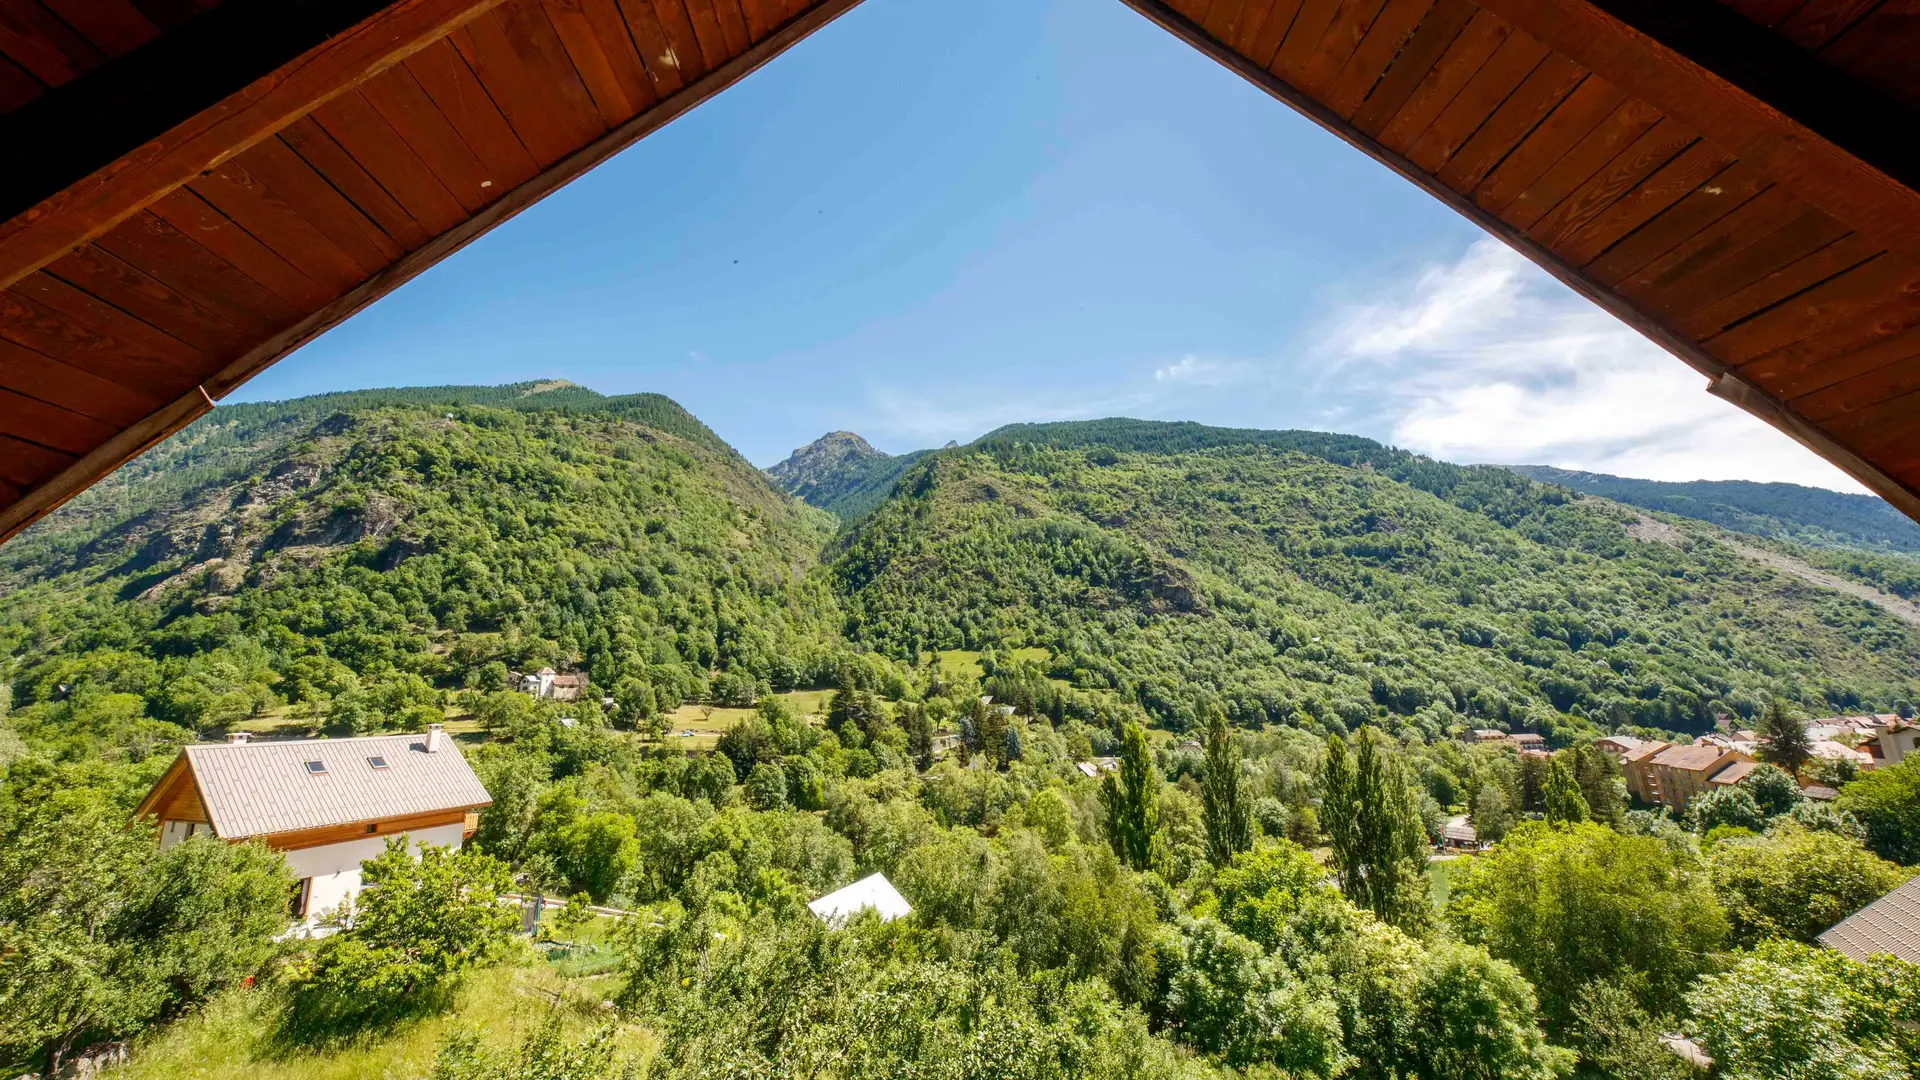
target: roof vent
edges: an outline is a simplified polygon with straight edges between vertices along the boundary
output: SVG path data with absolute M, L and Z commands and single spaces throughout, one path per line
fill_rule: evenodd
M 228 745 L 244 745 L 248 743 L 250 739 L 250 733 L 242 731 L 228 733 L 227 740 Z
M 326 764 L 322 761 L 316 760 L 305 761 L 305 767 L 310 775 L 325 775 L 327 772 Z
M 444 735 L 443 724 L 430 724 L 426 726 L 425 745 L 425 752 L 430 753 L 436 753 L 440 748 Z

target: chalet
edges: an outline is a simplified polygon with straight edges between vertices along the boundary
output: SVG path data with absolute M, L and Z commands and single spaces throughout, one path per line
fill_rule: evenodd
M 1518 749 L 1525 750 L 1545 751 L 1546 741 L 1543 735 L 1535 733 L 1528 733 L 1523 732 L 1510 734 L 1505 740 Z
M 579 700 L 589 685 L 588 675 L 582 673 L 558 674 L 550 667 L 543 667 L 539 671 L 518 677 L 517 687 L 521 692 L 538 699 L 549 699 L 557 701 Z
M 490 796 L 439 725 L 430 725 L 425 733 L 334 739 L 253 742 L 238 734 L 227 743 L 186 746 L 134 812 L 136 819 L 153 819 L 161 848 L 205 832 L 231 841 L 256 840 L 283 854 L 300 885 L 291 910 L 306 932 L 314 931 L 324 914 L 360 893 L 362 862 L 381 853 L 391 837 L 406 837 L 414 844 L 458 848 L 476 830 L 478 811 L 491 804 Z
M 1494 729 L 1473 729 L 1468 732 L 1467 741 L 1477 744 L 1486 743 L 1493 743 L 1505 741 L 1508 733 Z
M 1442 845 L 1450 849 L 1469 850 L 1481 850 L 1487 846 L 1480 842 L 1476 830 L 1466 815 L 1459 815 L 1448 819 L 1444 826 L 1442 836 Z

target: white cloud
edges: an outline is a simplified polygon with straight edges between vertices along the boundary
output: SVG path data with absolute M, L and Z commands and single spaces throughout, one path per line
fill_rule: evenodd
M 1703 378 L 1497 241 L 1484 238 L 1451 264 L 1435 265 L 1332 312 L 1320 335 L 1318 392 L 1352 403 L 1401 445 L 1451 461 L 1542 464 L 1658 479 L 1729 479 L 1780 480 L 1858 491 L 1860 486 L 1814 454 L 1741 410 L 1705 393 Z
M 1180 383 L 1204 387 L 1226 386 L 1246 381 L 1257 374 L 1254 365 L 1244 361 L 1209 359 L 1188 353 L 1174 363 L 1154 369 L 1154 380 L 1160 383 Z

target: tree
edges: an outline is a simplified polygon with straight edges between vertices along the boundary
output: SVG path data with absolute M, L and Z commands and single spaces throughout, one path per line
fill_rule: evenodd
M 13 765 L 14 797 L 0 796 L 0 934 L 0 1060 L 38 1059 L 49 1076 L 57 1074 L 72 1047 L 82 1039 L 126 1036 L 260 970 L 274 953 L 273 937 L 286 925 L 285 905 L 290 884 L 282 857 L 256 844 L 233 844 L 211 837 L 190 839 L 158 851 L 151 831 L 125 828 L 120 814 L 93 791 L 75 787 L 29 758 Z M 67 788 L 20 795 L 17 787 L 36 778 Z
M 1726 909 L 1735 945 L 1750 946 L 1765 938 L 1790 939 L 1812 944 L 1820 933 L 1904 882 L 1910 873 L 1877 857 L 1855 840 L 1833 833 L 1811 831 L 1790 824 L 1777 827 L 1769 836 L 1726 841 L 1714 846 L 1707 860 L 1714 891 Z
M 1469 1080 L 1551 1080 L 1571 1073 L 1574 1062 L 1571 1053 L 1550 1045 L 1538 1025 L 1535 992 L 1511 964 L 1491 958 L 1483 948 L 1443 941 L 1435 943 L 1422 957 L 1416 969 L 1415 1008 L 1409 1046 L 1415 1063 L 1412 1076 Z
M 1834 805 L 1840 810 L 1851 814 L 1867 829 L 1867 844 L 1881 857 L 1903 865 L 1920 864 L 1920 755 L 1909 755 L 1900 762 L 1866 773 L 1842 790 Z
M 1652 1013 L 1674 1012 L 1684 989 L 1708 964 L 1727 933 L 1726 919 L 1705 878 L 1657 838 L 1625 835 L 1591 822 L 1559 826 L 1525 822 L 1489 853 L 1457 863 L 1447 912 L 1466 940 L 1483 945 L 1495 956 L 1513 963 L 1536 989 L 1552 1030 L 1566 1031 L 1579 989 L 1596 978 L 1632 980 L 1642 1006 Z
M 1423 925 L 1431 915 L 1426 869 L 1427 837 L 1402 761 L 1381 751 L 1377 736 L 1363 727 L 1349 767 L 1344 742 L 1330 738 L 1324 773 L 1322 818 L 1332 839 L 1333 861 L 1344 891 L 1353 901 L 1388 922 L 1403 927 Z
M 931 718 L 925 706 L 919 703 L 913 703 L 902 708 L 901 723 L 907 735 L 907 752 L 913 758 L 916 770 L 924 772 L 932 767 L 934 728 Z
M 453 853 L 432 845 L 420 845 L 416 857 L 403 836 L 390 840 L 384 852 L 361 865 L 366 886 L 340 932 L 323 939 L 309 960 L 296 972 L 281 1026 L 294 1041 L 319 1042 L 356 1035 L 377 1022 L 443 1006 L 453 978 L 466 969 L 495 959 L 508 943 L 517 923 L 514 910 L 498 901 L 511 882 L 507 865 L 472 848 Z
M 1521 754 L 1518 759 L 1516 769 L 1521 812 L 1536 813 L 1544 811 L 1544 793 L 1548 772 L 1548 759 L 1535 755 Z
M 1728 827 L 1758 832 L 1765 827 L 1766 817 L 1752 793 L 1742 785 L 1721 786 L 1692 799 L 1687 808 L 1687 815 L 1690 825 L 1697 834 L 1704 835 L 1717 827 Z
M 588 893 L 595 901 L 605 901 L 616 891 L 635 866 L 639 854 L 635 821 L 630 817 L 611 810 L 577 818 L 562 829 L 551 851 L 555 868 L 571 891 Z
M 1837 952 L 1791 942 L 1765 941 L 1723 972 L 1706 976 L 1687 997 L 1706 1052 L 1715 1059 L 1716 1074 L 1729 1080 L 1878 1080 L 1911 1075 L 1920 1042 L 1907 1025 L 1920 1007 L 1920 967 L 1881 956 L 1863 965 Z
M 1579 786 L 1560 759 L 1551 760 L 1543 793 L 1546 820 L 1553 824 L 1567 824 L 1584 822 L 1589 819 L 1589 808 Z
M 1228 731 L 1224 712 L 1215 707 L 1209 713 L 1206 735 L 1205 770 L 1202 787 L 1203 812 L 1207 841 L 1207 858 L 1216 867 L 1225 867 L 1237 853 L 1251 849 L 1253 841 L 1252 802 L 1241 767 L 1241 753 Z
M 1049 788 L 1036 793 L 1028 799 L 1024 813 L 1025 824 L 1039 833 L 1049 850 L 1059 851 L 1072 841 L 1075 836 L 1071 809 L 1066 799 L 1056 790 Z
M 1128 722 L 1123 729 L 1119 774 L 1108 773 L 1102 779 L 1101 800 L 1106 812 L 1109 842 L 1118 856 L 1135 870 L 1146 870 L 1151 860 L 1153 838 L 1158 830 L 1159 782 L 1144 729 L 1138 723 Z
M 1478 839 L 1487 842 L 1499 842 L 1513 826 L 1514 822 L 1506 793 L 1499 785 L 1490 783 L 1482 786 L 1473 802 L 1470 818 Z
M 1765 817 L 1770 818 L 1791 812 L 1803 799 L 1800 788 L 1791 775 L 1775 765 L 1763 763 L 1756 767 L 1739 785 L 1748 791 Z
M 1005 769 L 1008 763 L 1007 748 L 1007 718 L 1000 706 L 976 701 L 974 717 L 984 757 L 991 766 L 998 769 Z
M 1790 774 L 1797 774 L 1811 756 L 1811 746 L 1803 721 L 1789 715 L 1783 702 L 1777 697 L 1771 700 L 1762 717 L 1758 733 L 1760 737 L 1759 757 L 1764 761 L 1780 767 Z
M 1696 1080 L 1697 1070 L 1669 1050 L 1661 1041 L 1665 1034 L 1678 1028 L 1672 1017 L 1652 1017 L 1641 1007 L 1631 987 L 1618 981 L 1600 980 L 1586 984 L 1575 997 L 1570 1043 L 1584 1061 L 1611 1080 Z
M 1283 960 L 1266 955 L 1258 944 L 1209 919 L 1202 919 L 1185 936 L 1178 962 L 1171 973 L 1164 1008 L 1184 1039 L 1237 1068 L 1269 1064 L 1288 1077 L 1329 1078 L 1344 1072 L 1351 1062 L 1343 1048 L 1340 1022 L 1332 1002 L 1296 977 Z
M 745 790 L 749 803 L 756 809 L 764 811 L 785 810 L 789 807 L 788 780 L 786 773 L 779 764 L 768 761 L 754 765 L 745 782 Z

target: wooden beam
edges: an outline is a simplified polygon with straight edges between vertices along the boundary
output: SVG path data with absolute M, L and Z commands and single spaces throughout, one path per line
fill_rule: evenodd
M 0 510 L 1 543 L 117 468 L 211 410 L 212 404 L 267 367 L 622 150 L 728 87 L 857 5 L 862 0 L 825 0 L 784 24 L 742 54 L 716 68 L 512 190 L 474 216 L 437 237 L 292 326 L 263 340 L 188 394 L 143 419 L 121 435 Z
M 1525 234 L 1451 189 L 1397 153 L 1382 146 L 1334 112 L 1223 43 L 1162 0 L 1122 0 L 1144 16 L 1450 207 L 1537 265 L 1572 290 L 1607 311 L 1709 379 L 1709 391 L 1741 407 L 1811 449 L 1915 520 L 1920 520 L 1920 493 L 1846 448 L 1739 373 L 1702 350 L 1694 341 L 1673 331 Z
M 108 231 L 155 200 L 263 140 L 330 99 L 429 45 L 502 0 L 236 0 L 0 119 L 0 286 L 0 290 Z
M 1748 164 L 1758 166 L 1813 205 L 1867 237 L 1896 251 L 1920 251 L 1920 114 L 1713 0 L 1474 0 L 1481 6 L 1617 87 L 1646 102 Z

